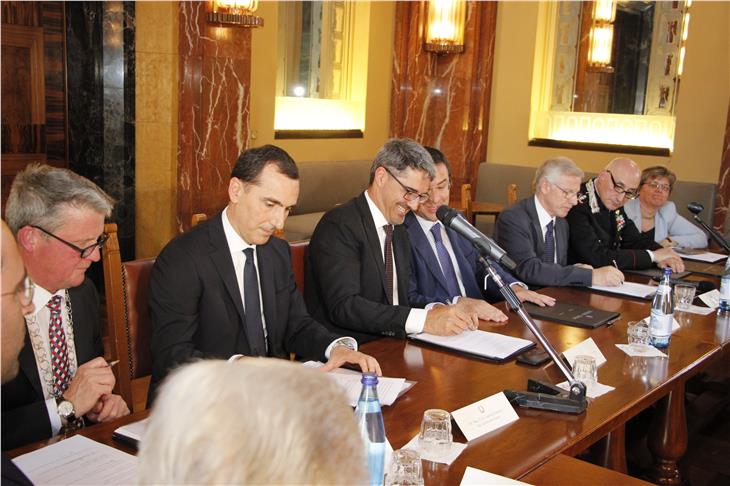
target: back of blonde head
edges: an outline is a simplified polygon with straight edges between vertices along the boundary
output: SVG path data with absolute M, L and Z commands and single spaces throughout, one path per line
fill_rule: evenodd
M 233 362 L 217 361 L 203 361 L 185 366 L 170 375 L 158 395 L 139 453 L 140 484 L 345 484 L 362 483 L 366 476 L 364 449 L 357 429 L 353 411 L 348 405 L 342 390 L 323 373 L 281 360 L 269 359 L 244 359 Z

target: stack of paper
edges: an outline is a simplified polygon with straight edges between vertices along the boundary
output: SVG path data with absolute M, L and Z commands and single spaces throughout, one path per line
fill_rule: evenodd
M 593 285 L 589 287 L 594 290 L 640 298 L 643 299 L 648 299 L 653 296 L 657 289 L 657 287 L 648 285 L 630 282 L 625 282 L 618 286 L 607 286 Z
M 137 470 L 138 462 L 136 457 L 82 436 L 77 435 L 18 457 L 13 461 L 35 485 L 88 484 L 107 486 L 137 484 Z
M 438 336 L 426 333 L 411 335 L 410 338 L 417 341 L 421 341 L 497 361 L 503 361 L 535 345 L 529 340 L 478 330 L 474 331 L 466 331 L 456 336 Z
M 332 371 L 328 374 L 345 392 L 350 406 L 356 407 L 362 387 L 361 380 L 361 372 L 339 368 Z M 398 378 L 378 377 L 378 397 L 381 405 L 386 406 L 392 405 L 398 397 L 404 393 L 416 383 L 407 381 L 403 378 Z M 303 364 L 305 367 L 316 368 L 323 366 L 323 363 L 319 362 L 310 361 Z

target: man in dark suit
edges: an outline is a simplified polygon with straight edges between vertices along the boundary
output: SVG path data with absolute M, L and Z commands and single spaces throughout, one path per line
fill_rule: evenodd
M 228 189 L 229 204 L 220 214 L 172 240 L 158 256 L 151 274 L 149 300 L 153 329 L 151 347 L 153 358 L 152 392 L 170 370 L 178 365 L 196 358 L 215 358 L 228 359 L 236 355 L 288 358 L 292 352 L 303 358 L 328 361 L 325 370 L 333 369 L 346 362 L 359 364 L 364 371 L 380 372 L 378 363 L 372 358 L 357 351 L 354 339 L 334 334 L 310 317 L 294 280 L 288 243 L 271 235 L 281 229 L 290 210 L 296 203 L 299 192 L 298 169 L 290 156 L 278 147 L 268 145 L 248 150 L 239 157 L 233 170 Z
M 413 265 L 409 291 L 409 298 L 411 305 L 425 305 L 431 302 L 452 302 L 463 299 L 475 300 L 474 305 L 485 306 L 485 311 L 492 307 L 484 299 L 495 302 L 503 299 L 497 284 L 491 279 L 478 259 L 479 256 L 473 245 L 450 228 L 445 227 L 438 219 L 436 213 L 438 208 L 449 203 L 451 179 L 450 165 L 442 152 L 432 147 L 425 147 L 434 160 L 436 175 L 431 183 L 428 200 L 419 206 L 415 213 L 410 213 L 406 216 L 405 223 L 410 239 Z M 505 283 L 511 286 L 519 300 L 533 302 L 541 306 L 554 305 L 554 298 L 531 291 L 507 272 L 496 262 L 490 259 L 490 263 Z
M 435 171 L 431 157 L 420 144 L 408 139 L 392 139 L 380 149 L 371 168 L 369 187 L 363 194 L 327 212 L 317 225 L 310 242 L 308 256 L 309 261 L 305 294 L 309 311 L 329 328 L 351 332 L 361 343 L 382 336 L 404 337 L 408 334 L 424 332 L 442 335 L 457 334 L 467 329 L 476 329 L 479 318 L 505 319 L 494 314 L 480 315 L 466 301 L 451 305 L 434 305 L 426 309 L 414 308 L 409 304 L 408 293 L 411 272 L 410 249 L 407 233 L 402 224 L 407 213 L 428 199 L 428 190 Z
M 104 220 L 111 212 L 113 200 L 92 182 L 68 170 L 42 165 L 31 165 L 15 177 L 8 200 L 6 214 L 9 226 L 16 236 L 20 253 L 29 276 L 34 282 L 34 312 L 25 316 L 28 333 L 20 358 L 20 372 L 16 378 L 2 386 L 2 448 L 9 449 L 83 426 L 83 418 L 96 422 L 104 422 L 129 413 L 129 409 L 120 396 L 111 393 L 116 379 L 103 357 L 98 297 L 93 284 L 84 277 L 88 267 L 100 258 L 100 248 L 106 240 L 103 230 Z
M 569 263 L 582 263 L 597 267 L 615 265 L 620 269 L 645 269 L 651 267 L 654 263 L 660 267 L 671 267 L 674 272 L 684 271 L 684 265 L 680 256 L 670 248 L 663 248 L 647 235 L 642 235 L 622 208 L 626 200 L 637 197 L 641 171 L 635 162 L 626 158 L 615 158 L 596 177 L 581 186 L 581 192 L 587 195 L 587 203 L 574 206 L 567 215 L 567 220 L 570 226 L 570 244 L 568 256 Z
M 0 368 L 2 385 L 16 377 L 19 370 L 18 357 L 24 342 L 26 331 L 23 315 L 33 312 L 33 286 L 26 273 L 12 233 L 4 221 L 1 221 L 2 232 L 0 264 L 2 271 L 2 296 L 0 330 L 2 348 L 0 357 L 2 360 Z M 31 485 L 30 481 L 8 457 L 2 454 L 2 485 Z
M 535 286 L 590 286 L 594 284 L 612 286 L 622 284 L 624 276 L 613 264 L 597 268 L 582 264 L 568 265 L 569 226 L 564 216 L 584 197 L 579 193 L 584 172 L 570 159 L 563 157 L 546 160 L 536 171 L 534 182 L 534 196 L 523 199 L 500 213 L 496 226 L 495 236 L 498 242 L 517 263 L 516 274 L 522 281 Z

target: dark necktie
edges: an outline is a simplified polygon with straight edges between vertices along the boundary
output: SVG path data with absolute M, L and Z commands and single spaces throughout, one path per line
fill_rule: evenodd
M 250 347 L 251 355 L 256 356 L 266 356 L 266 347 L 263 329 L 263 324 L 261 316 L 261 306 L 259 296 L 259 287 L 254 257 L 254 253 L 253 248 L 247 248 L 243 250 L 246 257 L 244 267 L 244 296 L 246 331 Z
M 46 305 L 50 309 L 49 332 L 49 337 L 53 379 L 53 395 L 57 397 L 61 396 L 69 386 L 70 380 L 70 373 L 66 337 L 63 327 L 61 311 L 61 296 L 55 294 Z
M 442 240 L 441 227 L 440 223 L 436 223 L 431 228 L 431 232 L 435 240 L 435 245 L 439 262 L 447 285 L 447 289 L 449 293 L 450 300 L 456 296 L 460 296 L 461 292 L 458 283 L 457 277 L 449 254 Z
M 392 243 L 393 235 L 393 225 L 387 224 L 383 226 L 385 233 L 384 251 L 386 287 L 386 292 L 389 304 L 393 305 L 393 292 L 394 284 Z
M 555 247 L 554 230 L 553 232 L 554 225 L 554 221 L 550 221 L 546 228 L 545 239 L 544 252 L 542 257 L 542 261 L 546 263 L 555 263 Z

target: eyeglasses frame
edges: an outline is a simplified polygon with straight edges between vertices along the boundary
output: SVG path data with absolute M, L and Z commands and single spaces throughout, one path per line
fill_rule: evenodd
M 21 281 L 17 284 L 15 289 L 9 292 L 4 293 L 0 294 L 0 296 L 17 295 L 20 303 L 24 307 L 30 305 L 32 302 L 35 291 L 35 287 L 33 282 L 29 275 L 26 274 Z
M 88 258 L 97 246 L 100 250 L 104 247 L 110 235 L 106 233 L 101 234 L 95 243 L 84 248 L 81 248 L 74 244 L 52 233 L 37 225 L 30 225 L 31 227 L 39 230 L 49 236 L 59 241 L 78 252 L 79 252 L 81 259 Z
M 610 170 L 606 169 L 606 171 L 609 175 L 613 186 L 613 190 L 617 193 L 623 195 L 624 198 L 631 200 L 638 198 L 638 190 L 628 190 L 624 187 L 623 183 L 617 183 L 614 178 Z
M 410 202 L 417 200 L 420 205 L 427 202 L 430 197 L 430 193 L 428 192 L 420 193 L 414 189 L 407 186 L 400 181 L 387 167 L 383 165 L 382 167 L 402 188 L 407 192 L 403 195 L 403 199 Z

